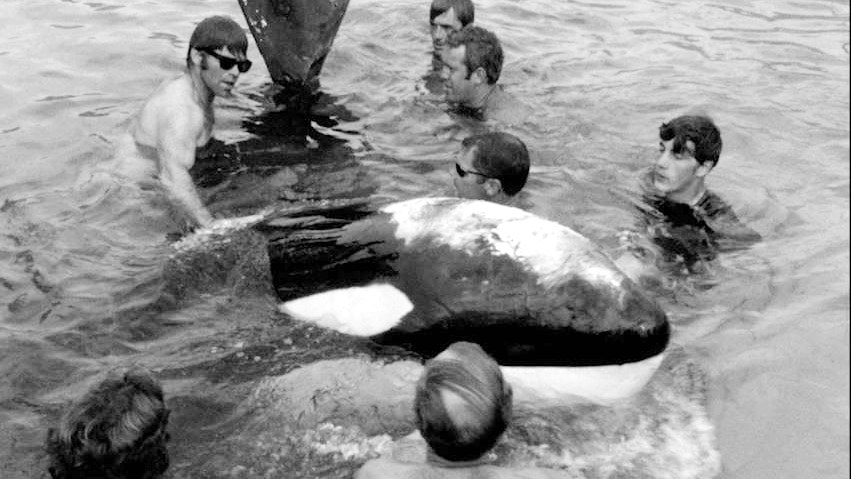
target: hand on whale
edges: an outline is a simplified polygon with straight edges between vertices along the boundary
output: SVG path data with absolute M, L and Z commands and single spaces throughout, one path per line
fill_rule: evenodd
M 429 358 L 456 340 L 476 341 L 503 366 L 615 366 L 654 358 L 664 351 L 671 331 L 664 311 L 616 267 L 608 257 L 589 240 L 567 227 L 514 208 L 484 201 L 449 198 L 421 198 L 389 204 L 372 213 L 328 210 L 323 221 L 314 221 L 309 227 L 283 228 L 273 234 L 268 249 L 274 285 L 282 301 L 281 310 L 295 318 L 352 335 L 367 336 L 380 344 L 399 345 Z
M 216 219 L 207 226 L 198 229 L 173 244 L 176 251 L 180 252 L 197 248 L 212 237 L 221 236 L 225 235 L 239 229 L 245 228 L 261 222 L 269 212 L 262 212 L 260 213 L 241 217 L 225 218 Z

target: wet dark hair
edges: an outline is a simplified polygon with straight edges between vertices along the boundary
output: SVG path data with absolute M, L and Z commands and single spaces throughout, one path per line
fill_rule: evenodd
M 453 8 L 456 15 L 462 26 L 466 26 L 474 21 L 474 6 L 471 0 L 433 0 L 430 9 L 430 22 L 433 22 L 436 17 Z
M 109 378 L 100 383 L 69 409 L 62 418 L 58 428 L 52 428 L 48 431 L 46 446 L 49 459 L 48 471 L 53 479 L 153 479 L 162 476 L 169 464 L 168 452 L 166 447 L 169 410 L 165 406 L 161 387 L 151 375 L 144 371 L 136 370 L 126 373 L 120 378 Z
M 685 150 L 687 141 L 692 141 L 695 147 L 693 155 L 698 162 L 702 165 L 707 162 L 713 163 L 713 167 L 717 166 L 722 148 L 722 142 L 720 132 L 713 122 L 709 117 L 697 115 L 686 115 L 675 118 L 669 122 L 661 125 L 659 131 L 660 138 L 664 141 L 674 139 L 672 152 L 678 154 Z
M 462 142 L 462 148 L 466 149 L 475 148 L 475 156 L 472 164 L 477 171 L 487 176 L 499 180 L 503 191 L 506 195 L 513 196 L 521 190 L 527 181 L 530 165 L 529 154 L 525 144 L 516 136 L 502 132 L 492 132 L 466 137 Z
M 500 42 L 495 34 L 483 28 L 472 25 L 468 25 L 457 31 L 450 34 L 447 41 L 450 48 L 456 48 L 460 46 L 465 46 L 465 65 L 467 69 L 468 78 L 479 67 L 484 69 L 489 85 L 497 82 L 500 76 L 504 57 Z
M 464 461 L 478 459 L 493 447 L 506 429 L 511 419 L 512 395 L 510 386 L 505 382 L 496 362 L 476 344 L 464 342 L 453 343 L 447 350 L 458 356 L 451 358 L 437 358 L 430 361 L 417 385 L 414 404 L 417 425 L 422 435 L 434 453 L 448 461 Z M 454 416 L 447 409 L 442 396 L 442 391 L 451 391 L 463 400 L 463 417 L 459 418 L 456 409 Z
M 196 27 L 191 36 L 187 53 L 187 66 L 191 66 L 191 52 L 192 48 L 201 50 L 206 49 L 216 50 L 225 47 L 229 48 L 232 52 L 244 54 L 247 50 L 248 44 L 247 36 L 241 27 L 235 21 L 228 17 L 224 16 L 211 16 L 201 21 Z

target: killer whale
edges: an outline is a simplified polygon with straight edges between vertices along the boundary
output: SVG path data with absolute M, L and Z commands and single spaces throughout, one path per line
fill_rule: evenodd
M 669 340 L 670 328 L 666 314 L 591 241 L 567 227 L 523 211 L 485 201 L 431 197 L 391 203 L 376 210 L 349 206 L 299 214 L 265 222 L 262 228 L 269 237 L 268 250 L 272 279 L 284 312 L 297 319 L 358 336 L 365 336 L 380 345 L 399 346 L 430 358 L 456 340 L 476 341 L 503 366 L 561 367 L 566 366 L 615 367 L 629 363 L 658 364 Z

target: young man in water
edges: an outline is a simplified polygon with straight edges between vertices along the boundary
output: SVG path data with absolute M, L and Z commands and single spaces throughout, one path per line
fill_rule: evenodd
M 168 467 L 169 459 L 166 444 L 169 438 L 166 430 L 169 412 L 164 403 L 162 388 L 152 376 L 144 371 L 131 371 L 118 378 L 109 378 L 100 383 L 65 413 L 57 430 L 52 428 L 48 431 L 47 448 L 49 459 L 48 470 L 52 479 L 154 479 L 162 476 Z
M 473 25 L 469 25 L 449 35 L 442 54 L 446 99 L 450 103 L 456 105 L 461 111 L 481 120 L 494 120 L 504 123 L 521 123 L 530 113 L 528 107 L 503 90 L 502 86 L 497 83 L 500 77 L 503 63 L 503 50 L 497 37 L 490 31 Z
M 433 47 L 431 69 L 423 78 L 427 90 L 433 94 L 443 96 L 443 85 L 442 72 L 443 68 L 442 53 L 449 35 L 474 21 L 474 6 L 471 0 L 432 0 L 429 14 L 430 20 L 430 31 Z
M 449 35 L 474 22 L 474 6 L 471 0 L 433 0 L 430 9 L 430 29 L 433 45 L 434 58 L 439 60 L 442 51 L 447 42 Z
M 760 240 L 760 235 L 742 223 L 727 203 L 706 187 L 705 179 L 719 161 L 722 147 L 721 133 L 709 117 L 698 115 L 685 115 L 662 124 L 659 130 L 660 142 L 660 155 L 649 172 L 642 180 L 646 190 L 644 200 L 650 208 L 642 208 L 641 227 L 649 233 L 652 240 L 661 250 L 667 261 L 682 262 L 690 271 L 703 260 L 712 260 L 719 249 L 732 249 L 749 245 Z
M 428 448 L 424 456 L 381 458 L 369 461 L 357 472 L 354 479 L 411 479 L 420 478 L 485 479 L 542 479 L 565 477 L 556 471 L 538 468 L 516 468 L 500 467 L 488 464 L 487 454 L 496 444 L 511 421 L 513 397 L 512 388 L 505 381 L 497 363 L 476 344 L 457 341 L 427 364 L 416 386 L 414 406 L 417 427 Z
M 455 164 L 454 186 L 458 195 L 463 198 L 482 199 L 513 206 L 518 194 L 527 181 L 530 165 L 529 155 L 525 144 L 516 136 L 502 132 L 492 132 L 472 136 L 464 139 Z
M 145 103 L 130 127 L 130 133 L 148 165 L 174 198 L 185 208 L 198 225 L 205 226 L 212 222 L 212 216 L 202 203 L 189 172 L 195 162 L 196 149 L 203 147 L 211 140 L 214 121 L 213 101 L 216 96 L 229 96 L 240 74 L 248 71 L 252 63 L 246 59 L 247 38 L 242 28 L 232 19 L 222 16 L 214 16 L 205 19 L 198 24 L 191 36 L 186 61 L 186 69 L 182 75 L 162 84 Z

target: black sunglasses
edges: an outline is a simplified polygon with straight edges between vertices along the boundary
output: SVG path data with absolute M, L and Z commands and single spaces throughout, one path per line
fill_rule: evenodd
M 455 167 L 456 171 L 459 176 L 463 178 L 464 177 L 468 174 L 472 174 L 480 176 L 487 178 L 493 178 L 489 176 L 482 173 L 473 171 L 465 170 L 458 164 L 456 162 Z
M 218 59 L 222 70 L 229 70 L 236 66 L 237 66 L 239 72 L 242 73 L 247 72 L 251 67 L 253 63 L 249 60 L 238 60 L 234 58 L 221 55 L 210 49 L 198 49 Z

